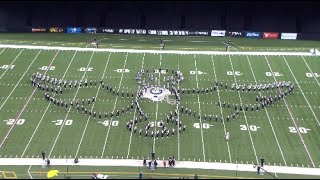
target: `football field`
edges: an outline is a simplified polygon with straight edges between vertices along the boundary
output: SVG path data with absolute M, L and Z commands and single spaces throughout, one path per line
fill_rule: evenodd
M 1 88 L 0 103 L 0 158 L 39 158 L 44 149 L 48 158 L 79 158 L 136 159 L 151 158 L 150 153 L 154 150 L 157 159 L 166 159 L 173 156 L 179 161 L 194 161 L 253 164 L 259 163 L 260 157 L 264 157 L 266 165 L 305 167 L 320 167 L 320 132 L 319 128 L 320 124 L 320 64 L 319 57 L 308 56 L 222 55 L 134 52 L 99 52 L 75 50 L 76 51 L 11 48 L 1 48 L 0 53 L 0 84 Z M 121 108 L 126 109 L 134 102 L 139 85 L 135 79 L 137 72 L 142 69 L 150 71 L 156 77 L 154 84 L 165 85 L 164 78 L 172 75 L 172 71 L 180 70 L 185 78 L 176 86 L 180 91 L 181 103 L 179 109 L 183 106 L 184 112 L 178 111 L 177 116 L 186 129 L 180 133 L 175 123 L 167 120 L 167 115 L 170 111 L 174 112 L 176 106 L 168 100 L 154 101 L 147 98 L 140 98 L 141 109 L 148 115 L 148 119 L 139 120 L 139 112 L 135 107 L 121 115 Z M 31 84 L 30 77 L 36 72 L 55 78 L 73 82 L 88 81 L 88 86 L 63 88 L 63 93 L 52 93 L 56 98 L 68 103 L 85 100 L 95 97 L 96 101 L 86 106 L 97 113 L 97 118 L 87 115 L 77 110 L 75 106 L 61 107 L 47 101 L 43 92 Z M 274 96 L 280 94 L 281 89 L 274 88 L 263 91 L 239 91 L 230 89 L 233 83 L 241 85 L 269 84 L 284 81 L 294 84 L 293 92 L 278 102 L 275 102 L 263 109 L 251 111 L 251 106 L 256 104 L 256 96 Z M 162 119 L 171 133 L 167 135 L 152 138 L 149 130 L 147 138 L 144 134 L 145 126 L 150 122 L 152 131 L 163 129 L 158 125 Z M 137 132 L 130 132 L 126 126 L 127 122 L 138 117 Z M 243 110 L 233 119 L 234 105 L 249 105 L 248 111 Z M 202 93 L 201 90 L 215 86 L 217 81 L 218 87 L 216 91 Z M 100 80 L 115 90 L 115 94 L 100 85 Z M 200 93 L 187 93 L 187 89 L 199 89 Z M 230 104 L 230 108 L 219 106 L 219 102 Z M 225 133 L 230 131 L 230 141 L 225 140 Z M 185 112 L 186 108 L 192 109 L 191 115 Z M 116 110 L 120 110 L 120 116 L 115 115 Z M 142 128 L 142 137 L 137 133 Z M 110 112 L 114 112 L 114 116 L 110 118 Z M 177 132 L 172 135 L 172 128 Z M 171 101 L 176 98 L 170 95 Z M 103 118 L 98 117 L 100 111 Z M 214 117 L 209 120 L 209 114 Z M 106 118 L 104 112 L 109 114 Z

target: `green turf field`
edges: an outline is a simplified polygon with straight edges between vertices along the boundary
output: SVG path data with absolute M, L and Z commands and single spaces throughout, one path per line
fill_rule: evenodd
M 148 49 L 159 50 L 160 36 L 149 35 L 142 36 L 136 35 L 103 34 L 80 34 L 48 33 L 25 33 L 27 34 L 19 33 L 4 33 L 0 35 L 0 44 L 20 44 L 35 45 L 58 46 L 63 46 L 92 47 L 90 44 L 95 37 L 100 43 L 100 48 L 133 49 Z M 236 49 L 232 48 L 231 51 L 302 51 L 307 51 L 311 48 L 316 48 L 320 49 L 320 45 L 319 41 L 293 40 L 258 39 L 252 38 L 230 37 L 193 36 L 161 36 L 163 38 L 165 45 L 165 49 L 170 50 L 202 50 L 225 51 L 225 44 L 230 39 Z
M 320 95 L 320 61 L 319 57 L 288 56 L 214 55 L 193 55 L 171 54 L 92 52 L 13 49 L 0 49 L 0 84 L 1 88 L 0 103 L 0 158 L 31 157 L 36 158 L 41 156 L 41 151 L 45 150 L 49 158 L 77 157 L 82 158 L 140 159 L 150 156 L 153 147 L 157 158 L 164 159 L 173 156 L 178 160 L 187 161 L 226 162 L 250 164 L 259 162 L 259 157 L 264 157 L 267 165 L 303 167 L 320 167 L 320 129 Z M 181 94 L 181 105 L 202 114 L 201 120 L 179 112 L 180 119 L 187 127 L 185 132 L 171 136 L 157 139 L 149 137 L 145 138 L 129 132 L 126 127 L 126 122 L 138 116 L 138 112 L 133 110 L 127 114 L 111 119 L 94 118 L 79 112 L 74 108 L 64 108 L 48 103 L 44 97 L 44 93 L 32 86 L 30 78 L 33 73 L 45 73 L 51 77 L 79 82 L 81 79 L 98 80 L 97 86 L 85 88 L 67 88 L 62 95 L 58 94 L 57 98 L 67 101 L 87 99 L 96 96 L 97 102 L 90 107 L 97 112 L 111 112 L 131 104 L 135 98 L 114 95 L 98 85 L 100 80 L 120 91 L 135 93 L 139 87 L 134 77 L 140 69 L 152 70 L 169 68 L 169 72 L 157 73 L 158 79 L 154 84 L 161 83 L 164 77 L 171 74 L 171 70 L 181 70 L 185 79 L 179 84 L 179 88 L 204 88 L 211 87 L 215 81 L 227 83 L 228 91 L 224 87 L 218 92 L 199 94 Z M 225 117 L 234 111 L 232 104 L 255 104 L 255 98 L 259 93 L 238 92 L 229 89 L 232 83 L 251 84 L 272 83 L 278 81 L 291 81 L 295 86 L 293 92 L 283 100 L 262 110 L 256 111 L 241 112 L 235 120 L 226 121 L 204 120 L 203 114 L 223 115 Z M 166 114 L 176 107 L 165 102 L 154 102 L 143 98 L 140 105 L 148 115 L 148 121 L 153 121 L 155 125 L 161 120 L 166 121 Z M 220 108 L 217 104 L 218 100 L 231 103 L 231 109 Z M 217 44 L 212 46 L 218 50 L 224 50 L 224 46 L 215 38 Z M 273 96 L 280 91 L 273 89 L 261 94 Z M 226 130 L 231 133 L 230 141 L 226 142 L 224 137 Z M 312 44 L 302 45 L 300 51 L 307 51 L 308 47 L 312 47 Z M 137 126 L 143 130 L 147 123 L 143 120 Z M 10 39 L 18 45 L 19 34 Z M 265 45 L 260 39 L 259 46 L 268 48 L 273 43 Z M 176 44 L 178 50 L 184 48 L 183 42 Z M 177 127 L 170 122 L 167 126 L 170 130 Z M 145 38 L 149 41 L 155 40 L 154 46 L 158 45 L 158 39 Z M 258 47 L 254 44 L 248 44 L 252 51 Z M 90 37 L 84 36 L 81 41 L 85 42 Z M 290 44 L 274 48 L 288 48 Z M 1 44 L 6 44 L 3 34 Z M 129 49 L 133 41 L 124 47 Z M 33 37 L 29 37 L 24 41 L 29 42 Z M 201 46 L 192 45 L 200 50 Z M 205 51 L 210 46 L 204 46 Z M 17 119 L 13 126 L 13 119 Z M 149 43 L 150 49 L 159 49 L 151 47 Z

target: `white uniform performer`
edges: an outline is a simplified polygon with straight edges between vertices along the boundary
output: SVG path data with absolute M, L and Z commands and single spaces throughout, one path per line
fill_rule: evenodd
M 226 142 L 227 141 L 229 141 L 230 135 L 229 131 L 227 131 L 225 135 Z

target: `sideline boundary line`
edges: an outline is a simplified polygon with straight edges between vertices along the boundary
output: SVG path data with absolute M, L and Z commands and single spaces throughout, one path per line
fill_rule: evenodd
M 178 176 L 185 177 L 194 177 L 195 174 L 188 174 L 178 173 L 180 174 L 174 173 L 142 173 L 145 175 L 150 175 L 166 177 L 174 177 Z M 198 177 L 209 178 L 223 178 L 234 179 L 232 178 L 239 179 L 264 179 L 262 178 L 249 177 L 231 176 L 226 176 L 212 175 L 208 175 L 200 174 L 202 175 L 198 175 Z M 136 172 L 120 172 L 122 171 L 116 172 L 111 172 L 105 171 L 107 172 L 101 172 L 97 171 L 97 173 L 105 174 L 108 175 L 108 174 L 115 175 L 137 175 L 140 173 Z M 76 172 L 78 171 L 74 171 L 72 172 L 60 172 L 58 173 L 65 174 L 85 174 L 92 175 L 92 172 L 86 172 L 82 171 Z M 46 174 L 46 172 L 36 171 L 32 172 L 29 173 L 36 174 Z
M 64 165 L 73 166 L 83 166 L 81 167 L 89 166 L 96 167 L 100 166 L 117 167 L 121 166 L 128 167 L 143 167 L 141 159 L 80 159 L 79 163 L 75 165 L 72 158 L 59 158 L 61 159 L 51 158 L 51 166 L 66 166 Z M 257 172 L 257 171 L 253 164 L 246 164 L 224 163 L 205 162 L 183 161 L 176 161 L 176 166 L 173 168 L 182 169 L 200 169 L 223 170 L 240 171 L 253 172 Z M 294 167 L 265 165 L 264 169 L 271 173 L 295 174 L 308 175 L 315 175 L 320 176 L 320 168 Z M 9 166 L 14 165 L 23 166 L 29 165 L 41 166 L 42 158 L 0 158 L 0 166 L 4 165 Z M 163 168 L 162 163 L 158 163 L 159 168 Z
M 46 46 L 42 46 L 22 45 L 21 45 L 0 44 L 0 48 L 4 48 L 25 49 L 34 49 L 51 50 L 72 51 L 86 51 L 93 52 L 91 51 L 98 52 L 115 52 L 136 53 L 153 53 L 174 54 L 197 54 L 218 55 L 257 55 L 261 56 L 270 55 L 276 55 L 281 56 L 279 55 L 298 56 L 315 56 L 311 54 L 313 53 L 307 52 L 236 52 L 214 51 L 191 51 L 163 50 L 146 50 L 124 49 L 120 49 L 104 48 L 106 49 L 100 48 L 102 49 L 96 48 L 90 48 L 72 47 L 68 47 Z

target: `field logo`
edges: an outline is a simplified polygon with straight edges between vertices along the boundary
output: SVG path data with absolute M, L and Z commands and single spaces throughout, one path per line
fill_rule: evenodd
M 59 171 L 57 170 L 50 170 L 49 172 L 48 170 L 47 176 L 48 178 L 52 178 L 53 177 L 58 176 Z
M 172 94 L 171 93 L 168 89 L 161 87 L 151 87 L 153 88 L 148 88 L 146 89 L 141 97 L 143 98 L 147 98 L 153 101 L 162 101 L 166 99 L 169 101 L 170 101 L 168 96 Z

